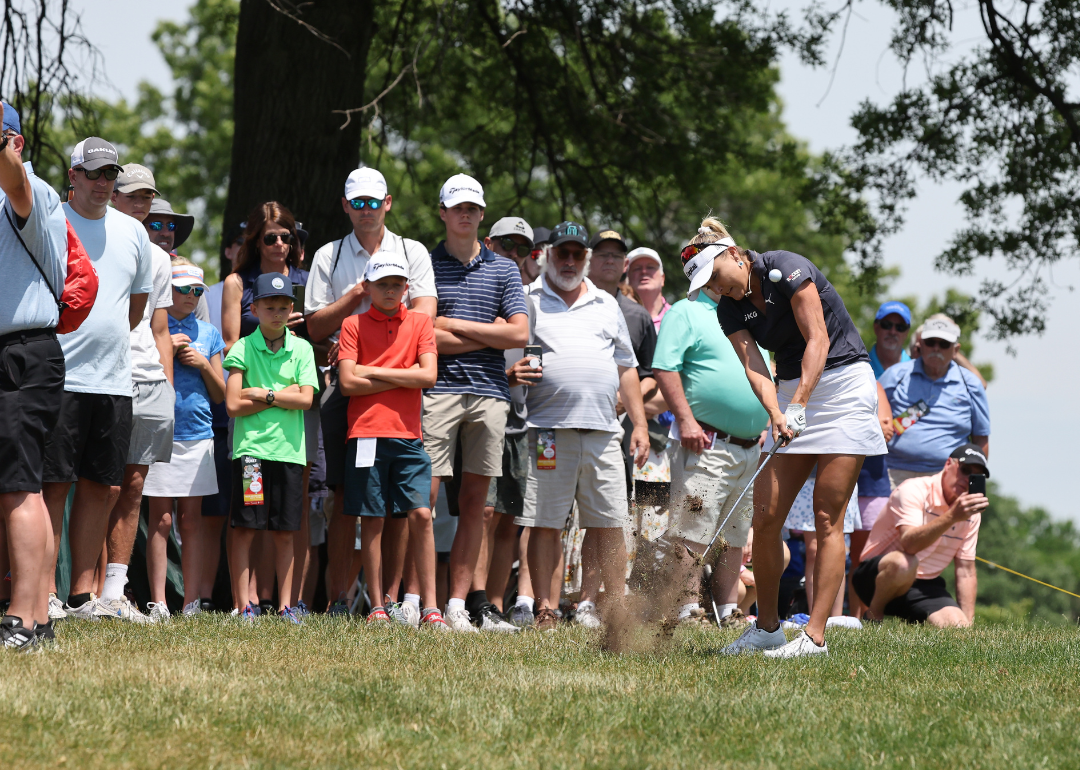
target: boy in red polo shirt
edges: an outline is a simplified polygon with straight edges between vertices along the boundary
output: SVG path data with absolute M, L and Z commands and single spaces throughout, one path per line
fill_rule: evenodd
M 351 316 L 343 322 L 339 342 L 339 382 L 342 394 L 350 397 L 348 412 L 349 431 L 346 451 L 344 513 L 361 517 L 361 552 L 371 598 L 383 596 L 381 539 L 386 516 L 408 517 L 411 550 L 425 607 L 421 613 L 421 627 L 450 630 L 436 606 L 434 541 L 429 503 L 431 484 L 431 461 L 423 446 L 421 427 L 422 389 L 434 386 L 437 372 L 437 352 L 432 321 L 425 313 L 409 310 L 401 302 L 409 283 L 406 261 L 393 254 L 378 254 L 368 262 L 363 284 L 373 303 L 367 313 Z M 391 622 L 384 606 L 373 607 L 368 622 Z

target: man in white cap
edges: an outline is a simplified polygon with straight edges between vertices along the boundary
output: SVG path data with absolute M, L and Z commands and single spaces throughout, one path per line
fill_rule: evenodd
M 142 321 L 150 292 L 154 289 L 152 250 L 146 231 L 137 220 L 109 207 L 116 179 L 122 171 L 114 145 L 94 136 L 79 143 L 72 154 L 68 176 L 74 195 L 64 206 L 65 214 L 94 264 L 99 277 L 99 290 L 93 308 L 78 330 L 62 336 L 61 342 L 67 367 L 64 392 L 58 422 L 45 447 L 44 494 L 54 529 L 54 542 L 58 549 L 68 491 L 77 480 L 76 492 L 68 524 L 68 537 L 71 550 L 71 590 L 64 612 L 77 618 L 124 617 L 130 606 L 114 607 L 98 601 L 92 594 L 96 567 L 105 542 L 110 512 L 120 492 L 125 473 L 133 424 L 131 333 Z
M 977 376 L 955 363 L 954 356 L 959 349 L 960 327 L 947 316 L 938 313 L 922 324 L 921 357 L 891 366 L 879 380 L 892 408 L 895 432 L 889 443 L 888 471 L 893 490 L 909 478 L 934 475 L 939 472 L 952 451 L 970 441 L 988 456 L 990 425 L 988 400 L 984 389 Z
M 671 306 L 663 295 L 665 278 L 662 260 L 655 250 L 645 247 L 637 247 L 627 254 L 627 276 L 629 284 L 636 292 L 653 320 L 656 331 L 659 332 L 661 321 Z
M 424 394 L 424 445 L 432 461 L 432 509 L 437 497 L 440 480 L 454 477 L 454 462 L 459 435 L 461 439 L 462 467 L 458 497 L 459 522 L 450 556 L 449 599 L 444 618 L 454 631 L 477 631 L 464 604 L 472 583 L 484 533 L 484 511 L 491 477 L 501 477 L 504 435 L 509 410 L 510 394 L 503 350 L 525 347 L 529 334 L 529 323 L 520 274 L 514 264 L 496 255 L 477 239 L 486 204 L 481 184 L 471 177 L 460 173 L 449 178 L 440 190 L 440 216 L 446 226 L 446 237 L 430 254 L 438 293 L 438 312 L 435 324 L 439 355 L 437 384 Z M 481 629 L 512 632 L 517 629 L 489 612 L 481 620 Z
M 408 308 L 426 313 L 434 320 L 436 309 L 436 288 L 427 248 L 418 242 L 390 232 L 385 226 L 385 219 L 393 204 L 385 179 L 377 169 L 365 167 L 351 171 L 346 181 L 341 204 L 352 225 L 352 232 L 321 247 L 314 255 L 305 296 L 305 312 L 308 330 L 313 342 L 329 341 L 336 343 L 344 318 L 368 311 L 371 301 L 362 280 L 369 260 L 379 253 L 404 259 L 409 268 L 409 286 L 403 302 Z M 331 384 L 322 394 L 320 408 L 326 464 L 327 484 L 335 490 L 333 515 L 330 521 L 327 540 L 329 563 L 327 591 L 332 615 L 348 614 L 346 595 L 355 541 L 355 520 L 343 514 L 348 399 L 337 388 L 336 345 L 331 349 Z M 383 540 L 389 543 L 403 536 L 406 530 L 402 520 L 393 520 Z M 415 618 L 419 621 L 418 596 Z M 384 597 L 373 597 L 376 602 Z

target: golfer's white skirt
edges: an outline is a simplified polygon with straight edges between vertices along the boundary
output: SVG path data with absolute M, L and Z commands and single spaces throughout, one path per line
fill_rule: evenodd
M 172 457 L 170 463 L 155 463 L 151 465 L 146 477 L 143 494 L 150 497 L 189 497 L 213 495 L 218 493 L 217 478 L 214 459 L 214 439 L 174 441 Z
M 878 395 L 876 380 L 869 362 L 859 362 L 823 373 L 806 406 L 806 429 L 787 446 L 779 449 L 777 454 L 847 454 L 869 456 L 885 454 L 887 449 L 877 414 Z M 780 381 L 777 391 L 778 404 L 781 411 L 786 410 L 799 386 L 800 379 Z

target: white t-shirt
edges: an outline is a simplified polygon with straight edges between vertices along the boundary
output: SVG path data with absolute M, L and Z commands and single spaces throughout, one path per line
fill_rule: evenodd
M 135 219 L 109 207 L 102 218 L 94 220 L 82 218 L 65 202 L 64 212 L 86 250 L 97 272 L 99 280 L 98 295 L 90 313 L 77 331 L 59 337 L 65 357 L 66 371 L 65 391 L 127 396 L 133 395 L 129 314 L 130 295 L 150 293 L 154 286 L 151 244 L 143 225 Z
M 203 297 L 207 304 L 209 318 L 209 322 L 222 334 L 222 319 L 221 315 L 222 297 L 224 285 L 224 280 L 209 287 Z
M 151 316 L 156 309 L 173 306 L 171 279 L 171 259 L 165 251 L 155 244 L 151 243 L 153 271 L 153 288 L 148 297 L 142 320 L 136 328 L 130 332 L 132 372 L 132 381 L 138 383 L 158 382 L 166 379 L 163 367 L 150 324 Z
M 305 314 L 311 314 L 336 302 L 363 279 L 367 264 L 372 256 L 362 247 L 354 232 L 344 238 L 324 245 L 314 255 L 305 294 Z M 387 252 L 405 258 L 409 271 L 409 288 L 403 299 L 407 307 L 412 307 L 412 300 L 421 297 L 436 297 L 437 293 L 429 252 L 421 243 L 385 231 L 377 253 Z M 370 297 L 365 296 L 354 311 L 354 315 L 366 312 L 371 306 Z M 335 332 L 330 339 L 336 340 L 339 332 Z

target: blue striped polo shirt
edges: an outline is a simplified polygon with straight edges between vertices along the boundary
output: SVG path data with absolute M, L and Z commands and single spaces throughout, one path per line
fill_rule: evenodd
M 519 271 L 514 262 L 489 250 L 481 243 L 479 255 L 466 266 L 447 252 L 443 241 L 430 253 L 438 298 L 437 315 L 474 322 L 493 323 L 498 316 L 507 319 L 516 314 L 526 314 L 527 310 Z M 437 383 L 427 393 L 466 394 L 493 397 L 509 402 L 510 396 L 503 351 L 489 348 L 458 355 L 439 355 Z

